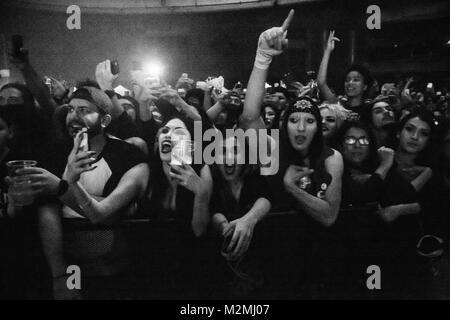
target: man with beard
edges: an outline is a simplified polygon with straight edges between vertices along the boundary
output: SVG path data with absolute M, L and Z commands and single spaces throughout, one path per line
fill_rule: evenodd
M 377 148 L 384 146 L 393 147 L 393 143 L 392 139 L 394 138 L 393 130 L 395 129 L 395 116 L 388 96 L 379 96 L 373 100 L 371 104 L 366 107 L 362 114 L 362 120 L 368 124 L 372 131 L 373 136 L 374 135 Z
M 69 299 L 80 297 L 76 291 L 67 289 L 66 282 L 68 276 L 66 272 L 67 264 L 64 257 L 63 242 L 62 217 L 71 218 L 75 217 L 88 219 L 93 224 L 110 224 L 116 221 L 126 212 L 133 212 L 136 208 L 136 201 L 143 196 L 146 190 L 149 174 L 149 170 L 142 152 L 132 145 L 104 133 L 111 120 L 110 112 L 112 108 L 111 100 L 105 93 L 95 87 L 84 87 L 77 90 L 70 99 L 65 123 L 68 135 L 74 138 L 73 147 L 68 157 L 62 179 L 42 168 L 27 168 L 17 172 L 21 175 L 26 175 L 31 182 L 31 187 L 36 191 L 36 197 L 40 196 L 39 225 L 43 248 L 50 267 L 53 279 L 53 292 L 55 298 Z M 85 274 L 100 268 L 104 273 L 111 275 L 117 272 L 111 252 L 95 257 L 95 264 L 87 264 L 83 270 Z M 113 231 L 108 237 L 96 240 L 101 241 L 101 248 L 107 248 L 118 242 Z M 42 196 L 58 197 L 63 203 L 62 209 L 56 201 L 44 200 Z M 71 247 L 87 245 L 78 239 L 73 243 L 69 243 Z

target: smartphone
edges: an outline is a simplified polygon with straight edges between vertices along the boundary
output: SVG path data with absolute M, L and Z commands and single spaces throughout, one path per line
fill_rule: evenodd
M 83 132 L 82 134 L 81 132 L 82 138 L 79 148 L 79 152 L 84 152 L 89 151 L 88 135 L 87 132 Z
M 117 75 L 120 71 L 119 67 L 119 63 L 117 59 L 113 59 L 115 60 L 111 60 L 110 64 L 110 68 L 111 72 L 113 75 Z
M 22 56 L 23 40 L 22 36 L 20 35 L 13 35 L 12 38 L 12 55 L 15 57 L 20 57 Z

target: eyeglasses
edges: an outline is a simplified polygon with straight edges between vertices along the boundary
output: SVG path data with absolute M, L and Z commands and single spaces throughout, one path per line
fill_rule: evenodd
M 369 140 L 365 137 L 357 138 L 359 139 L 352 137 L 346 137 L 344 141 L 345 144 L 350 145 L 354 145 L 358 142 L 360 146 L 365 146 L 369 145 Z

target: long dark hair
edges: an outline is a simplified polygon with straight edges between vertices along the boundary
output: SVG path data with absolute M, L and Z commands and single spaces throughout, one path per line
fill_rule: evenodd
M 416 159 L 416 163 L 419 165 L 424 165 L 429 166 L 434 164 L 436 160 L 435 154 L 433 154 L 433 150 L 435 150 L 435 145 L 437 136 L 436 127 L 434 122 L 433 115 L 429 110 L 422 108 L 414 110 L 409 114 L 404 117 L 400 122 L 397 128 L 397 134 L 399 134 L 403 129 L 408 121 L 416 117 L 428 124 L 430 128 L 430 135 L 428 139 L 426 147 L 419 154 Z M 399 138 L 397 138 L 397 148 L 399 145 Z
M 281 110 L 279 110 L 276 108 L 268 104 L 264 104 L 262 108 L 262 116 L 265 123 L 265 110 L 268 106 L 269 107 L 274 111 L 275 115 L 274 119 L 272 123 L 272 127 L 269 129 L 279 129 L 279 126 L 281 114 Z
M 155 139 L 155 144 L 153 150 L 153 154 L 150 161 L 150 167 L 151 177 L 150 181 L 151 193 L 151 199 L 150 199 L 152 210 L 152 215 L 157 216 L 162 210 L 162 200 L 164 197 L 164 193 L 168 187 L 169 183 L 164 173 L 163 167 L 163 163 L 159 155 L 158 137 L 160 133 L 159 131 Z M 188 190 L 184 188 L 179 188 L 178 190 L 176 202 L 177 206 L 177 214 L 184 216 L 188 209 L 189 205 L 193 198 L 193 194 Z M 164 127 L 171 119 L 180 119 L 186 126 L 193 139 L 194 135 L 194 121 L 182 116 L 177 115 L 167 119 L 161 127 Z M 192 167 L 197 174 L 200 175 L 200 171 L 203 167 L 203 164 L 193 164 Z
M 366 134 L 369 141 L 369 153 L 366 159 L 364 160 L 360 169 L 365 173 L 373 173 L 377 164 L 378 164 L 378 159 L 375 144 L 375 139 L 370 129 L 364 122 L 360 121 L 350 121 L 346 120 L 343 124 L 337 133 L 336 137 L 337 145 L 342 155 L 345 136 L 350 129 L 355 128 L 363 130 Z M 344 158 L 345 170 L 349 169 L 351 166 L 349 162 Z
M 213 164 L 215 165 L 210 166 L 212 176 L 214 183 L 212 199 L 212 204 L 218 204 L 225 209 L 226 212 L 221 212 L 226 215 L 229 214 L 236 214 L 235 209 L 232 205 L 236 202 L 233 195 L 232 191 L 229 186 L 229 185 L 222 175 L 219 168 L 217 164 Z M 249 176 L 257 174 L 259 167 L 255 164 L 250 164 L 250 155 L 249 153 L 250 149 L 248 145 L 248 141 L 245 139 L 245 163 L 240 175 L 239 178 L 244 181 Z M 215 201 L 219 203 L 213 203 Z
M 291 104 L 288 108 L 283 118 L 282 125 L 280 129 L 280 155 L 283 162 L 287 162 L 287 164 L 298 164 L 303 165 L 304 159 L 299 159 L 299 155 L 292 146 L 290 142 L 287 130 L 287 126 L 288 120 L 291 114 L 298 111 L 293 110 Z M 295 102 L 302 100 L 306 100 L 310 102 L 312 106 L 312 113 L 316 120 L 317 126 L 317 130 L 312 140 L 310 145 L 308 154 L 311 163 L 311 167 L 313 167 L 315 163 L 320 157 L 323 151 L 324 146 L 324 142 L 323 135 L 321 128 L 322 118 L 319 109 L 317 105 L 311 98 L 307 97 L 302 97 Z

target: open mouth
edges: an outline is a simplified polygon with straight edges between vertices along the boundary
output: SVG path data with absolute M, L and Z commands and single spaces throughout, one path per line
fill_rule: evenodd
M 87 129 L 86 126 L 79 124 L 75 123 L 71 123 L 68 127 L 69 132 L 71 133 L 73 137 L 75 137 L 77 133 L 84 129 Z
M 164 153 L 170 153 L 172 149 L 172 143 L 170 139 L 165 139 L 167 140 L 163 140 L 161 144 L 161 152 Z
M 306 141 L 306 137 L 304 136 L 296 136 L 295 138 L 295 142 L 298 144 L 302 144 Z
M 324 125 L 323 127 L 322 125 L 322 131 L 324 132 L 329 131 L 328 127 Z

